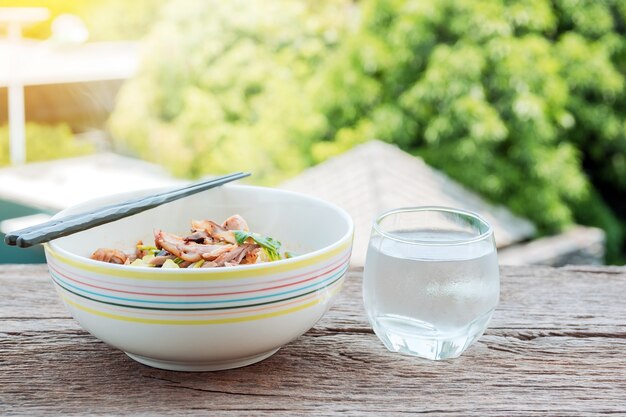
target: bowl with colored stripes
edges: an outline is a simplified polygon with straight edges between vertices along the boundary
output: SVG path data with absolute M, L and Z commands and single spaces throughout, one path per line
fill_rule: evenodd
M 235 368 L 263 360 L 313 327 L 329 308 L 340 289 L 349 265 L 353 232 L 353 222 L 346 212 L 328 202 L 293 192 L 269 188 L 238 185 L 226 185 L 158 207 L 142 213 L 53 241 L 44 246 L 50 274 L 58 294 L 72 315 L 86 331 L 143 364 L 163 369 L 187 371 L 205 371 Z M 188 231 L 191 219 L 224 219 L 236 213 L 245 218 L 253 231 L 275 238 L 298 256 L 272 262 L 219 268 L 163 269 L 104 263 L 88 258 L 98 247 L 132 248 L 136 241 L 152 242 L 153 229 L 183 233 Z M 155 192 L 151 190 L 144 193 L 123 194 L 90 201 L 63 211 L 58 216 L 71 214 Z

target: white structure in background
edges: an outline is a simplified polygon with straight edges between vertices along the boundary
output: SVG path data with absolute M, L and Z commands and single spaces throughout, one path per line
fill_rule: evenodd
M 363 265 L 372 224 L 376 216 L 393 208 L 430 205 L 454 207 L 469 210 L 480 214 L 493 226 L 501 264 L 555 264 L 572 263 L 579 259 L 588 264 L 602 262 L 604 251 L 604 234 L 599 229 L 579 228 L 560 236 L 536 240 L 528 244 L 522 243 L 535 236 L 535 229 L 531 222 L 515 216 L 506 208 L 488 203 L 480 197 L 426 164 L 423 160 L 404 152 L 392 145 L 378 141 L 370 141 L 305 171 L 300 175 L 284 183 L 281 188 L 306 193 L 332 202 L 344 208 L 352 216 L 355 223 L 355 234 L 352 261 L 353 265 Z
M 4 82 L 0 81 L 0 85 L 6 85 L 8 90 L 9 127 L 10 135 L 10 156 L 12 164 L 21 164 L 25 162 L 26 155 L 25 140 L 25 125 L 24 90 L 21 75 L 22 64 L 21 60 L 20 45 L 22 38 L 22 27 L 28 25 L 46 20 L 49 16 L 49 11 L 44 8 L 0 8 L 0 25 L 6 25 L 9 44 L 5 49 L 4 54 L 0 53 L 0 64 L 6 66 Z
M 62 14 L 55 18 L 51 25 L 52 39 L 57 42 L 69 44 L 78 44 L 86 42 L 90 36 L 87 28 L 81 18 L 75 15 L 69 14 Z
M 33 207 L 55 212 L 84 201 L 103 196 L 152 188 L 179 186 L 185 182 L 172 177 L 161 167 L 147 162 L 110 153 L 103 153 L 88 156 L 28 164 L 0 169 L 0 198 Z M 43 216 L 38 215 L 25 218 L 4 220 L 0 227 L 3 233 L 36 224 L 46 220 Z
M 98 81 L 127 79 L 135 73 L 138 67 L 138 45 L 134 42 L 105 42 L 83 43 L 88 37 L 88 31 L 78 16 L 61 15 L 52 23 L 53 37 L 46 42 L 21 39 L 21 26 L 48 19 L 49 11 L 44 8 L 0 8 L 0 24 L 9 25 L 9 40 L 0 40 L 0 87 L 9 87 L 9 119 L 11 143 L 11 161 L 15 166 L 24 163 L 26 155 L 25 130 L 24 88 L 28 86 L 74 83 L 86 83 Z

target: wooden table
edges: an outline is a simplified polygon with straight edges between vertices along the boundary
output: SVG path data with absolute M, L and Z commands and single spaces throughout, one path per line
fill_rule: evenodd
M 81 330 L 57 299 L 44 266 L 15 266 L 4 266 L 0 272 L 0 415 L 211 415 L 250 416 L 303 415 L 388 416 L 418 413 L 441 415 L 626 415 L 626 268 L 573 267 L 560 269 L 537 267 L 511 267 L 502 269 L 502 297 L 489 329 L 481 339 L 457 360 L 435 362 L 389 353 L 372 332 L 363 312 L 360 286 L 361 270 L 352 270 L 334 308 L 312 330 L 261 363 L 239 369 L 209 373 L 186 373 L 163 371 L 140 365 Z

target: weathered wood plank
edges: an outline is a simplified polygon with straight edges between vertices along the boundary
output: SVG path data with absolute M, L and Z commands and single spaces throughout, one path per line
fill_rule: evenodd
M 68 313 L 56 295 L 46 265 L 4 265 L 0 270 L 0 319 L 8 317 L 24 317 L 43 318 L 47 319 L 51 317 L 70 317 Z
M 5 267 L 0 274 L 0 415 L 83 415 L 87 414 L 182 415 L 231 415 L 235 416 L 314 415 L 397 415 L 411 412 L 444 415 L 590 415 L 626 413 L 626 310 L 622 302 L 626 287 L 625 269 L 582 268 L 572 269 L 530 268 L 507 268 L 503 270 L 501 303 L 485 336 L 456 361 L 432 362 L 389 353 L 372 333 L 364 315 L 360 297 L 360 270 L 352 272 L 337 304 L 315 328 L 267 360 L 245 368 L 213 373 L 182 373 L 163 371 L 142 366 L 83 332 L 61 307 L 42 267 Z

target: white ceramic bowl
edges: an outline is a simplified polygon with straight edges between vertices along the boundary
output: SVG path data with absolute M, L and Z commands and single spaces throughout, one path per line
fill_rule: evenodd
M 309 330 L 328 309 L 341 286 L 349 264 L 353 231 L 353 222 L 346 212 L 324 201 L 288 191 L 258 187 L 229 185 L 207 191 L 124 219 L 56 240 L 45 245 L 48 266 L 57 291 L 71 313 L 84 329 L 108 344 L 122 350 L 132 358 L 146 365 L 171 370 L 198 371 L 226 369 L 248 365 L 269 357 L 281 347 Z M 219 222 L 236 212 L 249 222 L 250 230 L 279 239 L 285 248 L 300 254 L 294 258 L 269 263 L 222 268 L 176 269 L 160 269 L 109 264 L 89 259 L 89 255 L 100 246 L 131 250 L 138 239 L 153 243 L 153 228 L 183 234 L 188 232 L 191 219 L 213 219 Z M 99 199 L 62 211 L 58 216 L 71 214 L 138 196 L 144 193 L 133 193 Z

